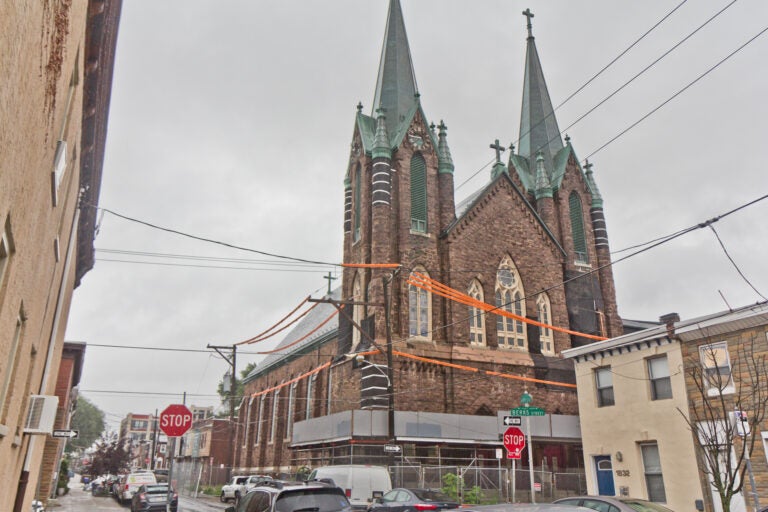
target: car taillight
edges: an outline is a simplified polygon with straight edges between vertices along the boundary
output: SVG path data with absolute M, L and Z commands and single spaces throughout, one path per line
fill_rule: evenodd
M 130 488 L 129 484 L 125 484 L 124 492 L 128 492 Z
M 351 489 L 345 489 L 345 494 L 347 498 L 350 498 L 351 496 Z
M 433 504 L 426 504 L 418 503 L 414 505 L 414 509 L 421 511 L 432 510 L 436 510 L 437 506 Z

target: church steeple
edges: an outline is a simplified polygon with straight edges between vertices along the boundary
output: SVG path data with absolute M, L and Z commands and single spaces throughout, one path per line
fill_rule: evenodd
M 417 87 L 401 8 L 399 0 L 390 0 L 389 10 L 382 50 L 373 106 L 372 118 L 378 108 L 385 108 L 387 129 L 390 135 L 397 133 L 397 129 L 401 121 L 405 120 L 405 116 L 417 103 Z
M 527 28 L 528 32 L 522 106 L 518 153 L 527 158 L 531 172 L 535 172 L 535 160 L 537 152 L 541 151 L 544 157 L 544 166 L 551 174 L 553 167 L 553 158 L 558 151 L 563 148 L 563 144 L 547 88 L 532 32 L 531 18 L 535 15 L 527 8 L 522 14 L 527 17 Z

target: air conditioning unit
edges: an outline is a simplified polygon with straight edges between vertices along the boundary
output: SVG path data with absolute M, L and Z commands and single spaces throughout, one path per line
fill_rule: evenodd
M 58 396 L 30 395 L 28 414 L 23 432 L 26 434 L 51 434 L 54 426 L 59 399 Z

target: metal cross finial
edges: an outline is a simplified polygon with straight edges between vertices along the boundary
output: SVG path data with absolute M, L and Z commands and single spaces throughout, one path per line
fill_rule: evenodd
M 533 37 L 532 34 L 532 24 L 531 20 L 534 16 L 534 15 L 530 10 L 528 7 L 526 10 L 522 12 L 523 15 L 527 17 L 527 23 L 528 37 Z
M 495 149 L 496 153 L 496 161 L 498 164 L 501 160 L 500 159 L 501 153 L 505 152 L 505 147 L 501 146 L 498 139 L 496 139 L 494 144 L 492 144 L 489 146 L 491 149 Z
M 439 125 L 438 126 L 438 127 L 440 131 L 444 131 L 447 130 L 447 126 L 445 124 L 443 120 L 441 120 Z M 498 143 L 498 139 L 496 142 Z
M 329 297 L 331 293 L 331 286 L 332 280 L 336 280 L 337 279 L 336 277 L 332 277 L 332 273 L 330 272 L 329 271 L 327 276 L 323 276 L 323 278 L 328 280 L 328 293 Z

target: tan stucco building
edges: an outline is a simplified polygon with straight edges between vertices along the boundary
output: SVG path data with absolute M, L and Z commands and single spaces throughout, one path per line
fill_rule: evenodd
M 117 27 L 121 0 L 78 0 L 50 2 L 0 1 L 0 120 L 0 208 L 0 462 L 0 511 L 28 511 L 35 496 L 45 502 L 46 496 L 39 494 L 54 477 L 55 460 L 43 463 L 44 451 L 55 457 L 59 450 L 51 448 L 50 433 L 54 426 L 58 403 L 56 392 L 66 326 L 73 290 L 93 264 L 93 239 L 101 176 Z
M 768 355 L 768 303 L 682 321 L 676 314 L 662 316 L 660 326 L 562 352 L 564 356 L 575 361 L 581 429 L 589 494 L 624 495 L 664 503 L 674 511 L 696 510 L 719 511 L 718 496 L 713 494 L 696 449 L 696 439 L 688 422 L 696 425 L 699 418 L 692 407 L 704 400 L 691 376 L 707 372 L 706 353 L 702 347 L 723 348 L 720 370 L 732 380 L 722 394 L 728 410 L 738 406 L 753 415 L 759 407 L 749 405 L 745 397 L 755 393 L 739 393 L 739 389 L 748 385 L 746 373 L 740 370 L 740 351 L 748 340 L 757 355 Z M 756 448 L 750 456 L 761 505 L 768 504 L 768 423 L 763 419 L 755 425 Z M 745 503 L 753 504 L 752 489 L 747 481 L 742 492 L 736 495 L 731 504 L 731 511 L 745 510 Z M 736 458 L 740 443 L 737 438 L 732 456 Z M 719 399 L 721 394 L 709 393 L 713 399 Z

